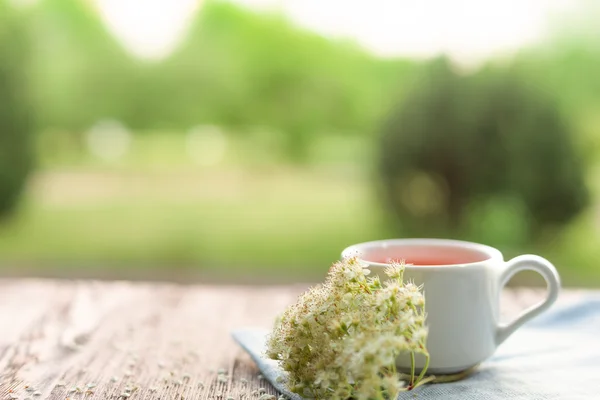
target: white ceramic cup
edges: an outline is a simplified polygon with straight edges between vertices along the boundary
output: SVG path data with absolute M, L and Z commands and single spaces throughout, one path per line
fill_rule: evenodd
M 404 259 L 407 264 L 404 277 L 424 287 L 427 318 L 426 322 L 429 328 L 427 347 L 431 357 L 428 371 L 434 374 L 454 374 L 474 367 L 492 355 L 498 346 L 517 329 L 527 321 L 548 309 L 556 301 L 560 288 L 560 278 L 554 266 L 546 259 L 533 255 L 522 255 L 505 262 L 500 251 L 485 245 L 455 240 L 433 239 L 390 239 L 357 244 L 346 248 L 342 253 L 343 258 L 356 256 L 370 266 L 371 272 L 383 276 L 383 270 L 388 264 L 386 260 L 391 257 Z M 513 275 L 524 270 L 533 270 L 542 275 L 546 282 L 548 289 L 546 299 L 526 310 L 508 324 L 500 324 L 500 295 L 503 288 Z M 410 368 L 409 357 L 398 357 L 398 367 L 402 369 Z M 424 359 L 417 356 L 416 367 L 421 370 Z

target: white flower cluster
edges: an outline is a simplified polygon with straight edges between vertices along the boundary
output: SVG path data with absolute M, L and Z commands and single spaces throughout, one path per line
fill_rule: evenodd
M 415 379 L 414 366 L 414 353 L 421 353 L 429 360 L 425 344 L 427 336 L 425 321 L 424 298 L 420 287 L 403 281 L 404 264 L 395 264 L 385 270 L 387 277 L 383 282 L 377 277 L 367 277 L 370 271 L 355 257 L 334 263 L 325 282 L 308 290 L 279 319 L 267 343 L 267 353 L 270 358 L 278 360 L 282 368 L 288 372 L 288 386 L 291 391 L 316 399 L 395 399 L 399 391 L 411 389 L 423 383 L 426 366 Z M 400 378 L 396 371 L 396 358 L 401 353 L 410 354 L 413 369 L 407 386 Z

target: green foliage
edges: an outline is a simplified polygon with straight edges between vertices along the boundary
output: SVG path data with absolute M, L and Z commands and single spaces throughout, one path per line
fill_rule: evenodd
M 126 117 L 136 105 L 130 94 L 135 92 L 138 74 L 138 62 L 134 60 L 108 31 L 92 3 L 80 0 L 41 0 L 29 11 L 27 26 L 30 31 L 34 47 L 31 56 L 31 66 L 33 81 L 33 98 L 36 108 L 39 112 L 39 123 L 42 128 L 59 128 L 77 132 L 86 129 L 100 119 L 107 118 L 114 118 L 118 119 Z
M 18 16 L 5 1 L 0 0 L 0 216 L 4 216 L 14 208 L 32 165 L 30 142 L 31 114 L 27 97 L 27 90 L 25 78 L 26 72 L 24 68 L 25 62 L 25 53 L 23 49 L 27 49 L 27 38 L 24 32 L 19 29 Z
M 549 36 L 544 42 L 522 50 L 515 59 L 514 64 L 531 83 L 539 86 L 548 92 L 555 93 L 559 106 L 576 130 L 578 143 L 587 164 L 592 164 L 600 160 L 600 117 L 598 111 L 600 104 L 600 75 L 597 70 L 600 63 L 600 38 L 598 20 L 600 16 L 600 3 L 594 0 L 575 0 L 578 5 L 572 8 L 570 12 L 560 14 L 550 23 L 551 31 Z
M 354 134 L 372 131 L 384 107 L 391 98 L 396 82 L 408 68 L 401 62 L 386 62 L 378 60 L 351 44 L 332 41 L 293 26 L 279 14 L 258 14 L 225 2 L 209 1 L 204 4 L 202 10 L 192 24 L 185 42 L 173 55 L 157 68 L 166 90 L 173 91 L 168 98 L 178 97 L 178 101 L 166 106 L 165 117 L 184 129 L 202 121 L 236 129 L 263 125 L 283 133 L 286 154 L 293 160 L 304 161 L 310 140 L 319 134 L 337 132 Z
M 80 131 L 105 118 L 119 119 L 132 130 L 162 129 L 186 131 L 199 124 L 218 125 L 238 133 L 262 127 L 281 133 L 285 154 L 295 161 L 304 161 L 311 139 L 320 134 L 362 134 L 372 132 L 403 76 L 412 71 L 413 62 L 379 60 L 352 44 L 332 41 L 294 26 L 280 15 L 256 13 L 223 1 L 206 1 L 193 20 L 180 47 L 168 59 L 152 62 L 136 61 L 125 52 L 104 26 L 98 14 L 89 3 L 82 0 L 40 0 L 29 21 L 36 40 L 36 52 L 33 60 L 37 106 L 43 112 L 41 126 Z
M 497 198 L 506 199 L 511 206 L 500 211 L 507 217 L 523 225 L 521 238 L 507 238 L 514 242 L 529 240 L 548 228 L 565 224 L 587 204 L 587 192 L 584 182 L 584 172 L 573 144 L 572 132 L 568 129 L 553 101 L 546 94 L 522 79 L 519 74 L 510 69 L 485 68 L 473 75 L 463 76 L 455 72 L 446 60 L 438 59 L 426 68 L 424 74 L 398 109 L 394 110 L 385 127 L 381 139 L 381 173 L 386 199 L 408 235 L 444 235 L 473 238 L 473 231 L 481 241 L 482 228 L 468 214 L 476 209 L 484 217 L 490 205 L 498 204 Z M 483 227 L 484 232 L 496 229 L 495 224 Z

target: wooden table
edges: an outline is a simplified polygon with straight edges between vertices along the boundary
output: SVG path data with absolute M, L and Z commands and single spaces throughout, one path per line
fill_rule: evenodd
M 136 398 L 170 400 L 201 399 L 252 399 L 251 392 L 262 387 L 269 393 L 276 394 L 273 388 L 262 378 L 250 358 L 237 347 L 228 334 L 232 329 L 248 326 L 271 327 L 274 317 L 308 285 L 270 287 L 244 286 L 180 286 L 169 284 L 148 284 L 121 282 L 29 280 L 0 280 L 0 399 L 121 399 Z M 539 299 L 544 294 L 538 289 L 518 289 L 504 292 L 503 313 L 511 314 Z M 563 294 L 560 301 L 565 302 L 579 296 L 572 292 Z

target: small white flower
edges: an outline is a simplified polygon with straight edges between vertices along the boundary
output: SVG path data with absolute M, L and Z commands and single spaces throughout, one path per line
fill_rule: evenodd
M 403 263 L 400 264 L 394 263 L 387 267 L 386 267 L 384 271 L 387 276 L 393 279 L 400 280 L 402 279 L 404 271 L 405 268 Z

